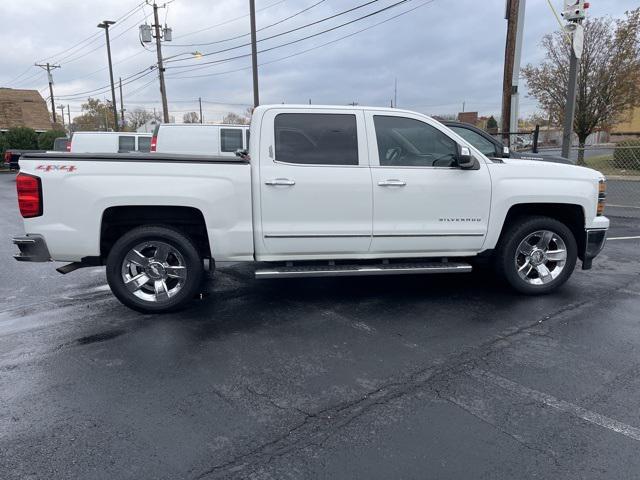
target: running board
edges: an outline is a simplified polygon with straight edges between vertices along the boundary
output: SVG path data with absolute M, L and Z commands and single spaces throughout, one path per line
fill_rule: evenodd
M 466 273 L 472 271 L 472 266 L 466 263 L 456 262 L 422 262 L 418 263 L 397 263 L 369 265 L 321 265 L 299 266 L 284 266 L 275 268 L 255 270 L 255 279 L 311 277 L 363 276 L 372 275 L 430 274 L 435 273 Z

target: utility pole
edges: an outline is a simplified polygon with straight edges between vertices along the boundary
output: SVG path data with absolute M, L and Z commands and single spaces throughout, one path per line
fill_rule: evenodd
M 506 8 L 505 17 L 507 20 L 507 34 L 505 50 L 504 72 L 503 77 L 503 95 L 502 102 L 501 123 L 503 141 L 510 146 L 510 138 L 509 133 L 513 126 L 511 123 L 512 101 L 512 96 L 514 92 L 513 85 L 514 66 L 516 57 L 516 47 L 518 32 L 518 23 L 520 0 L 506 0 Z M 515 90 L 517 91 L 517 84 Z
M 34 65 L 47 70 L 49 88 L 50 92 L 50 98 L 51 102 L 53 123 L 57 123 L 57 121 L 55 105 L 53 89 L 53 79 L 51 71 L 57 68 L 62 68 L 58 65 L 52 65 L 48 62 L 45 64 L 36 64 Z
M 258 74 L 257 51 L 256 26 L 255 11 L 255 0 L 249 0 L 250 6 L 250 17 L 251 39 L 252 61 L 253 83 L 253 87 L 254 107 L 259 107 L 259 95 Z
M 200 119 L 200 123 L 203 124 L 203 118 L 202 105 L 202 101 L 200 96 L 199 99 L 199 105 Z
M 582 22 L 586 15 L 586 9 L 589 8 L 589 3 L 582 0 L 565 0 L 565 9 L 562 15 L 569 23 L 566 28 L 571 37 L 571 47 L 569 73 L 565 111 L 563 126 L 563 135 L 561 156 L 569 158 L 572 143 L 573 123 L 575 111 L 577 91 L 578 65 L 580 59 L 582 55 L 583 45 L 583 29 Z
M 58 106 L 58 107 L 61 111 L 62 125 L 64 130 L 65 127 L 64 112 L 65 106 L 63 105 Z
M 124 130 L 125 126 L 125 118 L 124 114 L 125 110 L 123 102 L 123 98 L 122 81 L 120 76 L 119 81 L 119 87 L 120 99 L 121 115 L 121 119 L 122 127 Z
M 113 74 L 111 53 L 110 44 L 109 31 L 109 27 L 115 23 L 115 21 L 105 20 L 96 26 L 105 30 L 108 59 L 109 72 L 112 97 L 112 106 L 114 117 L 114 130 L 119 132 L 117 109 L 115 90 Z
M 69 131 L 71 134 L 72 124 L 70 114 L 70 107 L 68 103 L 67 106 L 67 113 L 68 119 Z
M 160 30 L 161 26 L 159 21 L 158 12 L 158 6 L 154 0 L 153 6 L 154 16 L 154 23 L 153 27 L 155 31 L 155 36 L 157 55 L 159 76 L 161 97 L 162 97 L 163 115 L 163 119 L 164 123 L 169 123 L 169 118 L 168 105 L 166 92 L 166 88 L 164 76 L 164 70 L 161 45 L 162 34 Z

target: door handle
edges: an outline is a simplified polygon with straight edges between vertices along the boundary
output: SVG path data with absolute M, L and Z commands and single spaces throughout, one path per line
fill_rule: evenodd
M 406 182 L 396 179 L 390 179 L 386 180 L 377 182 L 379 186 L 397 186 L 401 187 L 406 186 Z
M 278 186 L 276 185 L 287 186 L 291 186 L 295 185 L 295 181 L 285 178 L 277 178 L 275 179 L 270 179 L 265 181 L 265 185 Z

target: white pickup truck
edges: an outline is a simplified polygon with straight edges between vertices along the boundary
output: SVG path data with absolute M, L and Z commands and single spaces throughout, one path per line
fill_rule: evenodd
M 274 105 L 256 108 L 251 124 L 249 153 L 235 158 L 153 154 L 25 154 L 16 186 L 26 234 L 12 239 L 20 249 L 17 260 L 73 262 L 58 269 L 62 274 L 89 265 L 106 265 L 107 279 L 114 294 L 127 306 L 146 313 L 177 309 L 201 292 L 205 270 L 217 261 L 256 262 L 257 278 L 469 272 L 476 258 L 489 258 L 512 287 L 526 294 L 548 293 L 568 280 L 579 257 L 585 270 L 604 246 L 609 220 L 603 215 L 606 183 L 602 173 L 578 166 L 523 160 L 491 160 L 447 127 L 422 114 L 395 109 L 358 107 Z

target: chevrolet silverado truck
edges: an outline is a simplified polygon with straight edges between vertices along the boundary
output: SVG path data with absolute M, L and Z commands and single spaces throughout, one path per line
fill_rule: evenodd
M 609 220 L 603 215 L 606 184 L 602 173 L 578 166 L 524 160 L 490 159 L 452 130 L 422 114 L 395 109 L 356 107 L 275 105 L 256 108 L 251 122 L 249 151 L 232 157 L 161 154 L 24 154 L 17 182 L 18 200 L 26 234 L 12 239 L 20 250 L 17 261 L 71 261 L 57 270 L 64 274 L 83 266 L 106 265 L 106 278 L 115 296 L 124 304 L 142 312 L 159 312 L 178 309 L 202 292 L 206 269 L 213 270 L 216 261 L 255 262 L 256 278 L 470 272 L 479 258 L 489 259 L 511 287 L 527 295 L 552 292 L 569 278 L 579 258 L 586 270 L 604 246 Z

